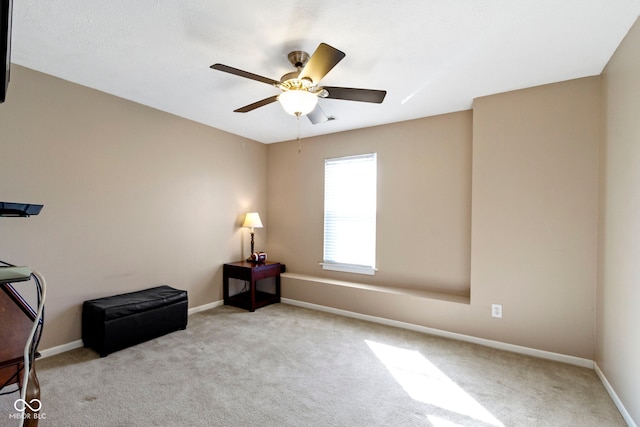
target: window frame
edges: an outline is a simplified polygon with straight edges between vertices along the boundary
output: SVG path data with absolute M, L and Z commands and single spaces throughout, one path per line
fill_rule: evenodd
M 323 225 L 323 261 L 321 265 L 324 270 L 370 275 L 374 275 L 377 270 L 376 266 L 377 212 L 377 152 L 331 158 L 325 158 L 324 163 L 324 201 L 323 212 L 324 216 Z M 341 261 L 334 259 L 337 255 L 334 248 L 332 257 L 332 248 L 327 242 L 331 240 L 336 241 L 335 237 L 328 236 L 328 225 L 336 227 L 340 225 L 341 221 L 334 221 L 328 224 L 328 217 L 332 216 L 327 210 L 331 203 L 328 198 L 337 196 L 329 193 L 328 183 L 332 178 L 337 179 L 338 172 L 332 177 L 328 175 L 328 166 L 338 166 L 350 163 L 354 164 L 360 160 L 366 168 L 368 162 L 372 165 L 372 170 L 363 171 L 369 176 L 364 177 L 364 182 L 373 182 L 373 187 L 370 192 L 361 192 L 362 187 L 358 187 L 357 194 L 366 197 L 363 205 L 367 206 L 366 215 L 362 215 L 364 210 L 348 211 L 342 224 L 348 223 L 349 220 L 353 221 L 353 217 L 361 216 L 366 219 L 359 224 L 366 229 L 367 235 L 361 235 L 364 239 L 352 239 L 352 245 L 354 240 L 366 242 L 367 245 L 362 255 L 366 255 L 366 263 L 350 262 L 355 260 L 352 253 L 348 255 L 348 259 Z M 342 188 L 348 191 L 361 183 L 350 181 L 348 186 L 344 185 L 346 181 L 342 180 L 341 185 L 333 188 Z

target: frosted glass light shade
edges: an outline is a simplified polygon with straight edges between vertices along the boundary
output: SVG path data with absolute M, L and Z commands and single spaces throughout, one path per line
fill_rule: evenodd
M 289 90 L 282 93 L 277 97 L 284 110 L 291 115 L 305 115 L 313 111 L 318 101 L 318 96 L 305 90 Z

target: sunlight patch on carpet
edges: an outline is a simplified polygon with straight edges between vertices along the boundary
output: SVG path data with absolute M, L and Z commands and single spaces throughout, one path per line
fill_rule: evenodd
M 408 350 L 397 347 L 365 340 L 367 344 L 377 357 L 386 367 L 395 379 L 414 400 L 422 402 L 481 421 L 496 427 L 503 427 L 505 426 L 486 409 L 421 354 L 417 351 Z M 447 424 L 438 424 L 444 426 Z
M 438 417 L 432 415 L 428 415 L 427 418 L 433 427 L 464 427 L 463 425 Z

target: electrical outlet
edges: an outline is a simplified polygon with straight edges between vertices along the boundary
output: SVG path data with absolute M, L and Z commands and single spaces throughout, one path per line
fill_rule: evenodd
M 492 317 L 497 318 L 502 318 L 502 305 L 500 304 L 492 304 Z

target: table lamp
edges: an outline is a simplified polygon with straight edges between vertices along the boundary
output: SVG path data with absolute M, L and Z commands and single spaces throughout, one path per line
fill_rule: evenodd
M 246 214 L 244 222 L 242 226 L 245 227 L 250 228 L 251 240 L 251 254 L 255 253 L 254 252 L 254 228 L 264 228 L 259 215 L 257 212 L 250 212 Z

